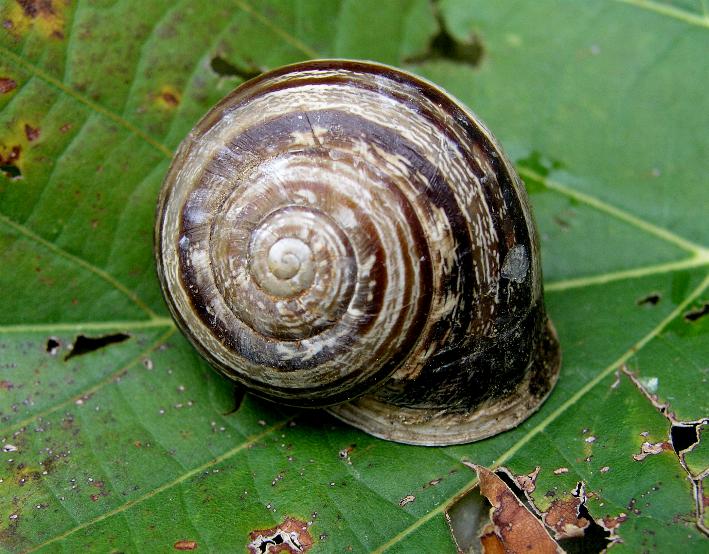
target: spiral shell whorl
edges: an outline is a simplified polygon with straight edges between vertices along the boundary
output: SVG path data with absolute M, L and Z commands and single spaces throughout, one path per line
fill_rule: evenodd
M 540 278 L 533 226 L 519 185 L 484 128 L 477 127 L 451 99 L 424 82 L 405 79 L 397 71 L 352 63 L 343 67 L 313 62 L 262 77 L 241 87 L 205 117 L 183 144 L 167 178 L 159 210 L 159 270 L 174 315 L 201 352 L 225 373 L 270 398 L 301 405 L 325 405 L 352 399 L 393 374 L 394 382 L 415 376 L 443 351 L 453 358 L 504 328 L 517 306 L 540 302 Z M 510 307 L 499 300 L 510 293 L 524 298 Z M 405 391 L 397 391 L 404 404 L 412 405 Z

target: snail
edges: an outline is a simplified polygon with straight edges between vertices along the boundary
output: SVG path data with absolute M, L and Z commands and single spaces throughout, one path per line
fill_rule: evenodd
M 512 428 L 534 412 L 549 394 L 559 373 L 560 351 L 556 333 L 545 311 L 537 234 L 524 186 L 493 136 L 476 116 L 436 85 L 401 70 L 369 62 L 316 60 L 276 69 L 244 83 L 208 112 L 182 143 L 165 178 L 158 204 L 155 234 L 157 270 L 167 304 L 178 326 L 213 367 L 259 396 L 288 406 L 325 407 L 336 417 L 377 437 L 410 444 L 443 445 L 471 442 Z

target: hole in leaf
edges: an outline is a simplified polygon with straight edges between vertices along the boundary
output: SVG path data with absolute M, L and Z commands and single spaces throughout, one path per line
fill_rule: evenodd
M 583 536 L 558 540 L 559 545 L 569 554 L 594 554 L 605 551 L 613 541 L 610 539 L 611 533 L 596 522 L 589 513 L 585 503 L 581 503 L 578 509 L 579 518 L 584 518 L 589 521 L 589 524 L 584 530 Z
M 307 530 L 308 524 L 293 518 L 287 517 L 284 522 L 274 528 L 263 530 L 256 530 L 251 532 L 250 536 L 252 540 L 247 546 L 249 552 L 255 554 L 265 554 L 271 552 L 287 552 L 294 553 L 306 552 L 312 547 L 313 541 Z
M 679 455 L 679 453 L 691 448 L 699 441 L 698 428 L 697 423 L 692 425 L 674 425 L 671 427 L 670 434 L 671 443 L 675 452 Z
M 12 164 L 4 164 L 0 166 L 0 171 L 7 177 L 11 179 L 16 179 L 21 178 L 22 174 L 20 169 L 16 166 Z
M 525 493 L 509 472 L 505 470 L 498 470 L 494 473 L 499 477 L 503 480 L 503 481 L 510 489 L 521 502 L 531 511 L 536 514 L 535 509 L 531 505 Z
M 46 347 L 46 352 L 53 356 L 56 355 L 61 345 L 58 339 L 54 338 L 55 337 L 51 337 L 47 340 Z
M 261 74 L 261 71 L 254 67 L 246 67 L 237 65 L 228 61 L 224 58 L 220 56 L 216 56 L 211 60 L 210 65 L 211 69 L 217 74 L 221 76 L 235 76 L 247 80 L 251 79 Z
M 557 539 L 558 544 L 569 554 L 590 554 L 605 551 L 612 542 L 611 533 L 596 522 L 590 514 L 585 504 L 585 496 L 577 509 L 577 516 L 579 520 L 585 519 L 589 522 L 587 526 L 583 528 L 583 534 L 579 536 Z M 524 491 L 510 473 L 503 470 L 499 470 L 494 473 L 499 476 L 517 497 L 535 516 L 539 517 L 537 508 L 532 505 Z M 575 497 L 582 497 L 584 493 L 584 484 L 578 481 L 576 489 L 571 494 Z
M 653 306 L 659 303 L 661 299 L 661 295 L 658 293 L 652 293 L 638 300 L 637 303 L 639 305 L 651 305 Z
M 431 40 L 429 45 L 427 51 L 422 54 L 403 60 L 409 63 L 418 63 L 428 61 L 444 59 L 477 67 L 481 62 L 484 52 L 482 43 L 477 35 L 473 35 L 466 40 L 460 40 L 455 37 L 448 31 L 444 20 L 440 13 L 436 13 L 436 17 L 438 22 L 439 31 Z
M 477 36 L 472 37 L 469 41 L 465 42 L 457 40 L 450 34 L 441 21 L 441 29 L 431 42 L 431 52 L 434 57 L 439 57 L 459 62 L 468 64 L 474 67 L 478 66 L 483 56 L 483 47 Z
M 696 321 L 708 314 L 709 314 L 709 302 L 704 303 L 702 307 L 691 310 L 687 312 L 684 316 L 687 321 L 692 322 Z
M 125 341 L 131 337 L 123 332 L 99 337 L 88 337 L 84 335 L 77 336 L 70 351 L 64 358 L 65 361 L 71 358 L 89 353 L 97 350 L 112 344 L 116 344 Z

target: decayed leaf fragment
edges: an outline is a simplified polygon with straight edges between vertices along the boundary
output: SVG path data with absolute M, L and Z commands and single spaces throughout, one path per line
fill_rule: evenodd
M 577 537 L 583 537 L 585 529 L 590 525 L 589 520 L 584 517 L 579 515 L 579 509 L 585 501 L 585 497 L 577 496 L 573 496 L 570 498 L 564 498 L 553 501 L 543 518 L 545 523 L 554 530 L 557 539 Z
M 308 551 L 313 545 L 313 541 L 308 531 L 308 525 L 303 521 L 290 517 L 286 517 L 284 521 L 276 527 L 260 530 L 255 530 L 250 533 L 251 542 L 247 546 L 248 552 L 256 554 L 275 554 L 279 552 L 294 553 L 303 553 Z
M 671 446 L 665 441 L 652 444 L 653 443 L 645 442 L 641 445 L 641 453 L 632 455 L 635 461 L 640 461 L 644 460 L 647 456 L 659 454 L 665 450 L 670 450 Z
M 527 475 L 512 476 L 521 490 L 530 495 L 536 488 L 536 479 L 541 469 L 540 465 L 536 467 L 534 471 Z
M 504 481 L 491 471 L 481 466 L 470 464 L 477 473 L 479 479 L 481 493 L 489 500 L 493 507 L 491 511 L 491 524 L 487 526 L 481 539 L 484 552 L 489 553 L 503 552 L 508 553 L 515 553 L 520 552 L 545 554 L 562 553 L 563 551 L 550 535 L 539 520 L 526 508 Z

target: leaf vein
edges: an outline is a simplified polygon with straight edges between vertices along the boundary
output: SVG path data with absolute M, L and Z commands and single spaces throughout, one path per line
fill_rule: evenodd
M 36 242 L 56 254 L 72 262 L 94 274 L 102 279 L 129 298 L 132 302 L 153 319 L 157 319 L 158 315 L 132 291 L 110 274 L 104 270 L 78 256 L 74 255 L 30 230 L 27 226 L 19 223 L 0 213 L 0 223 L 10 227 L 26 238 Z
M 104 386 L 112 382 L 124 371 L 128 369 L 143 359 L 146 355 L 159 347 L 176 331 L 176 327 L 172 327 L 164 333 L 154 342 L 127 363 L 90 386 L 73 395 L 69 398 L 61 402 L 36 413 L 18 422 L 13 423 L 3 429 L 0 429 L 0 435 L 10 435 L 12 429 L 18 429 L 26 426 L 36 419 L 43 418 L 73 403 L 82 398 L 99 390 Z
M 29 333 L 43 333 L 80 332 L 86 330 L 104 331 L 105 330 L 127 330 L 146 329 L 160 327 L 174 327 L 174 323 L 170 318 L 164 317 L 157 317 L 145 320 L 118 320 L 96 321 L 87 321 L 68 323 L 34 323 L 14 325 L 0 325 L 0 334 Z
M 29 553 L 34 552 L 56 542 L 64 539 L 76 532 L 91 526 L 115 515 L 121 514 L 132 507 L 145 501 L 173 487 L 180 485 L 190 478 L 218 464 L 231 458 L 242 451 L 285 426 L 292 417 L 289 417 L 278 422 L 259 433 L 253 435 L 245 441 L 217 457 L 183 474 L 177 478 L 162 484 L 141 496 L 125 503 L 116 508 L 89 520 L 84 523 L 31 548 L 25 552 Z
M 704 15 L 694 14 L 688 11 L 672 6 L 660 3 L 653 0 L 615 0 L 618 2 L 626 4 L 685 22 L 685 23 L 705 28 L 709 28 L 709 18 L 705 13 Z
M 143 139 L 166 156 L 172 158 L 172 152 L 169 148 L 158 141 L 134 124 L 117 114 L 92 101 L 87 98 L 36 66 L 10 50 L 3 46 L 0 46 L 0 53 L 35 76 L 41 79 L 90 109 L 104 116 Z
M 563 291 L 571 289 L 588 287 L 622 280 L 639 278 L 687 269 L 697 268 L 709 264 L 709 251 L 680 261 L 678 261 L 640 267 L 627 270 L 623 270 L 583 277 L 566 279 L 557 281 L 552 281 L 544 284 L 544 288 L 545 292 L 554 292 Z
M 313 49 L 284 29 L 276 25 L 272 21 L 256 10 L 245 0 L 235 0 L 235 4 L 245 12 L 252 16 L 256 20 L 282 38 L 286 42 L 297 49 L 302 53 L 311 58 L 316 58 L 320 57 L 317 51 Z
M 134 64 L 131 80 L 131 84 L 126 94 L 120 117 L 127 118 L 126 112 L 132 96 L 135 90 L 135 87 L 138 81 L 138 71 L 142 66 L 145 59 L 145 52 L 146 46 L 150 43 L 158 29 L 168 17 L 177 11 L 181 7 L 181 3 L 175 2 L 168 10 L 164 11 L 162 15 L 154 22 L 149 33 L 145 37 L 139 51 L 135 65 Z
M 644 220 L 624 210 L 595 197 L 553 180 L 526 168 L 519 168 L 518 170 L 521 176 L 526 179 L 532 179 L 541 183 L 548 188 L 589 206 L 626 223 L 677 246 L 682 249 L 702 258 L 709 258 L 709 249 L 685 239 L 666 229 Z

